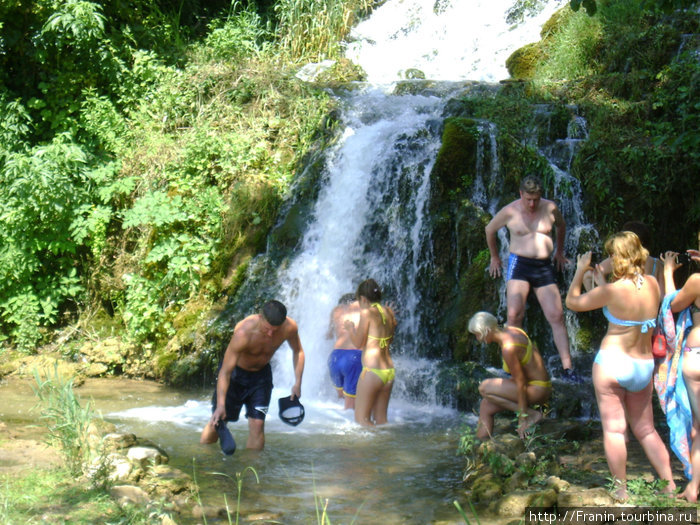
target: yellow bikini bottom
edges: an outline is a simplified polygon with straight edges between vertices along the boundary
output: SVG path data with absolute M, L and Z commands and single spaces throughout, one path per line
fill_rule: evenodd
M 363 367 L 362 376 L 368 371 L 373 373 L 385 384 L 395 379 L 395 368 L 385 369 L 379 369 L 373 368 Z
M 532 380 L 527 383 L 528 385 L 537 386 L 548 388 L 551 388 L 552 386 L 551 380 L 546 381 L 542 380 Z

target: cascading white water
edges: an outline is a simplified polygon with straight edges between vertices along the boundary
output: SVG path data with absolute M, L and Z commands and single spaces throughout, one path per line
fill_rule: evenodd
M 347 96 L 343 122 L 345 127 L 342 139 L 336 149 L 327 156 L 327 182 L 321 191 L 315 206 L 311 223 L 303 238 L 301 253 L 285 268 L 278 273 L 281 300 L 288 306 L 289 315 L 298 322 L 307 360 L 303 391 L 313 396 L 331 392 L 326 364 L 334 340 L 326 338 L 331 310 L 343 294 L 354 292 L 359 282 L 371 276 L 380 283 L 388 300 L 399 305 L 400 330 L 393 344 L 399 360 L 402 348 L 421 341 L 418 275 L 430 258 L 426 250 L 428 234 L 423 227 L 425 208 L 428 197 L 430 172 L 440 146 L 439 137 L 430 132 L 431 124 L 438 121 L 445 101 L 441 97 L 420 95 L 388 96 L 379 90 L 370 87 Z M 285 355 L 276 361 L 282 365 L 275 369 L 278 384 L 292 382 L 291 359 Z M 421 367 L 412 358 L 396 365 L 408 376 Z
M 368 81 L 375 83 L 391 82 L 405 77 L 407 70 L 414 69 L 422 71 L 426 78 L 437 80 L 474 80 L 492 82 L 509 78 L 505 63 L 511 53 L 526 44 L 539 40 L 539 30 L 556 9 L 563 5 L 562 0 L 546 0 L 528 3 L 533 7 L 525 12 L 528 16 L 520 23 L 510 22 L 508 11 L 524 3 L 511 0 L 390 0 L 375 10 L 371 17 L 354 28 L 347 49 L 346 56 L 362 66 L 368 76 Z
M 342 294 L 353 292 L 360 280 L 373 277 L 386 291 L 386 298 L 398 305 L 400 322 L 392 349 L 398 372 L 393 399 L 400 399 L 421 384 L 420 401 L 434 404 L 434 364 L 417 356 L 419 348 L 430 344 L 419 280 L 425 265 L 430 265 L 429 232 L 423 228 L 425 208 L 430 187 L 429 174 L 441 142 L 437 130 L 447 96 L 390 95 L 391 87 L 376 87 L 346 96 L 343 120 L 345 127 L 344 138 L 327 160 L 327 180 L 319 197 L 299 255 L 278 273 L 279 296 L 298 323 L 307 358 L 303 387 L 304 395 L 325 398 L 332 394 L 326 363 L 333 341 L 326 339 L 330 313 Z M 395 82 L 403 69 L 418 68 L 429 78 L 439 80 L 497 80 L 509 77 L 504 64 L 509 54 L 524 44 L 538 40 L 541 26 L 561 4 L 560 0 L 541 1 L 533 16 L 525 16 L 520 24 L 508 22 L 507 11 L 517 3 L 512 0 L 468 1 L 388 0 L 354 30 L 346 55 L 364 68 L 372 85 Z M 290 353 L 281 350 L 274 361 L 277 386 L 293 384 Z M 496 139 L 492 135 L 488 145 L 491 155 L 495 157 Z M 494 125 L 484 122 L 484 133 L 495 135 Z M 487 203 L 492 214 L 496 200 Z M 497 157 L 491 168 L 498 174 Z

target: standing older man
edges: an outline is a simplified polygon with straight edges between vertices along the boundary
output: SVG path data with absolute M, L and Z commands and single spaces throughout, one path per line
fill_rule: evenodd
M 554 342 L 560 356 L 563 368 L 563 378 L 573 381 L 579 381 L 573 369 L 569 347 L 569 340 L 564 320 L 561 296 L 556 282 L 554 266 L 551 259 L 554 248 L 551 230 L 556 226 L 556 251 L 553 256 L 558 269 L 562 271 L 567 261 L 564 252 L 566 225 L 562 215 L 554 202 L 542 198 L 542 184 L 536 176 L 526 176 L 520 183 L 520 198 L 503 207 L 492 219 L 485 229 L 488 247 L 491 255 L 489 272 L 493 278 L 501 276 L 502 262 L 499 255 L 497 232 L 504 226 L 508 229 L 510 237 L 509 249 L 510 253 L 506 274 L 507 324 L 511 326 L 522 327 L 527 296 L 532 287 L 552 331 Z

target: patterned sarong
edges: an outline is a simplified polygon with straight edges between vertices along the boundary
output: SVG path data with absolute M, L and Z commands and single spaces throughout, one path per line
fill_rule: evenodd
M 670 305 L 677 292 L 665 296 L 658 315 L 656 328 L 654 333 L 655 343 L 659 341 L 658 337 L 665 337 L 666 355 L 661 360 L 654 378 L 654 384 L 661 407 L 665 414 L 670 431 L 670 443 L 673 451 L 682 463 L 685 475 L 689 480 L 692 476 L 690 459 L 692 416 L 687 390 L 682 374 L 683 350 L 687 333 L 692 326 L 692 321 L 689 308 L 679 312 L 677 323 L 675 322 Z

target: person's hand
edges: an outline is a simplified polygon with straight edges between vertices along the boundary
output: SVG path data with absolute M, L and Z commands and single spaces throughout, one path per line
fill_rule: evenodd
M 554 260 L 556 268 L 560 271 L 564 271 L 566 267 L 570 262 L 570 260 L 566 258 L 564 254 L 557 251 L 554 256 Z
M 297 399 L 301 397 L 301 386 L 296 384 L 292 387 L 291 394 L 291 398 L 293 401 L 296 397 Z
M 526 432 L 529 427 L 527 414 L 523 414 L 518 416 L 519 424 L 517 428 L 517 432 L 521 440 L 525 438 L 527 434 Z
M 220 421 L 224 421 L 226 417 L 225 407 L 217 406 L 210 419 L 210 423 L 214 428 Z
M 353 322 L 349 320 L 345 320 L 343 325 L 346 330 L 351 331 L 355 329 L 355 326 Z
M 666 251 L 665 253 L 660 255 L 660 258 L 664 264 L 664 268 L 669 268 L 674 272 L 680 265 L 677 261 L 677 257 L 678 253 L 673 251 Z
M 593 278 L 596 286 L 601 286 L 607 284 L 605 276 L 600 265 L 596 264 L 593 269 Z
M 497 256 L 492 256 L 490 261 L 489 272 L 492 278 L 500 277 L 502 269 L 502 264 L 501 259 Z
M 700 263 L 700 250 L 690 249 L 688 249 L 687 252 L 690 256 L 693 261 Z
M 594 279 L 595 277 L 595 272 L 596 268 L 591 267 L 592 252 L 589 251 L 584 253 L 577 256 L 577 266 L 576 270 L 583 272 L 590 269 L 594 271 Z

